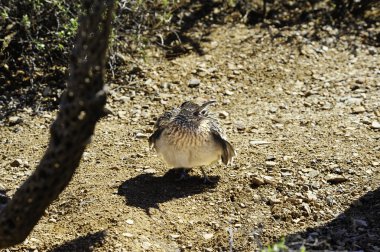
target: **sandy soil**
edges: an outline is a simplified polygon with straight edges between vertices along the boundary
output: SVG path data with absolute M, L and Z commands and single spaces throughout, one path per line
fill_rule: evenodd
M 308 27 L 299 29 L 250 28 L 238 26 L 215 26 L 202 44 L 204 55 L 193 53 L 170 60 L 163 59 L 158 52 L 148 52 L 146 61 L 139 63 L 138 75 L 128 81 L 129 65 L 115 70 L 118 77 L 111 82 L 108 106 L 113 113 L 99 122 L 92 142 L 86 151 L 77 173 L 62 195 L 50 206 L 45 215 L 24 243 L 8 250 L 16 251 L 253 251 L 285 238 L 289 247 L 296 249 L 303 245 L 309 249 L 355 250 L 380 251 L 380 124 L 380 61 L 378 48 L 361 44 L 361 37 L 344 37 L 337 41 L 335 29 L 326 27 L 326 37 L 321 41 L 312 41 L 306 38 Z M 219 102 L 211 109 L 219 118 L 238 153 L 233 165 L 227 167 L 221 164 L 208 167 L 209 173 L 217 183 L 210 185 L 202 184 L 200 169 L 193 169 L 190 180 L 177 182 L 176 177 L 147 145 L 147 137 L 152 133 L 154 120 L 164 111 L 185 101 L 198 99 L 215 99 Z M 1 138 L 0 183 L 11 195 L 33 170 L 47 146 L 49 126 L 55 115 L 54 111 L 33 116 L 30 110 L 26 109 L 17 115 L 22 121 L 0 129 Z M 189 87 L 189 81 L 195 79 L 200 81 L 199 86 Z

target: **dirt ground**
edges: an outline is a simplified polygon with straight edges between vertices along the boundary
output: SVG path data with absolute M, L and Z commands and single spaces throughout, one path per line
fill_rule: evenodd
M 336 28 L 324 27 L 326 35 L 322 40 L 314 41 L 304 36 L 311 31 L 307 26 L 280 30 L 264 26 L 251 28 L 241 25 L 214 26 L 201 45 L 205 55 L 192 53 L 169 60 L 163 59 L 158 51 L 149 51 L 145 60 L 134 70 L 139 76 L 128 81 L 129 65 L 115 69 L 116 75 L 122 77 L 109 84 L 110 92 L 108 106 L 112 113 L 98 124 L 95 134 L 71 183 L 49 209 L 24 243 L 6 251 L 254 251 L 279 241 L 283 236 L 291 249 L 298 249 L 303 245 L 309 250 L 319 249 L 380 251 L 380 66 L 379 49 L 362 43 L 362 37 L 349 36 L 338 38 Z M 219 118 L 238 154 L 230 167 L 220 164 L 208 167 L 208 173 L 215 180 L 215 184 L 202 184 L 200 169 L 194 169 L 189 180 L 177 182 L 175 172 L 170 171 L 154 152 L 148 148 L 147 137 L 152 133 L 154 121 L 162 112 L 187 100 L 215 99 L 218 103 L 211 108 Z M 11 124 L 0 128 L 1 139 L 0 184 L 12 194 L 33 170 L 47 146 L 49 127 L 55 116 L 55 111 L 34 115 L 26 107 Z

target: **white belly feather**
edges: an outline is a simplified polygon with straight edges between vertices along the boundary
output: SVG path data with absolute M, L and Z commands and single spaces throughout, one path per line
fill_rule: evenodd
M 221 158 L 222 150 L 221 146 L 214 140 L 211 134 L 204 135 L 200 137 L 199 134 L 195 139 L 195 136 L 190 136 L 183 138 L 170 135 L 164 130 L 158 140 L 156 141 L 155 146 L 156 151 L 160 154 L 169 166 L 175 168 L 191 168 L 199 166 L 208 165 L 220 159 Z

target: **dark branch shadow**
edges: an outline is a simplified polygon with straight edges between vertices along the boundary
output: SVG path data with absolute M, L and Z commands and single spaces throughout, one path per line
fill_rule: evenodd
M 145 210 L 149 216 L 149 208 L 155 208 L 159 209 L 159 203 L 163 203 L 175 199 L 186 197 L 188 196 L 202 193 L 208 189 L 216 187 L 220 177 L 218 176 L 210 176 L 210 179 L 216 183 L 209 184 L 205 184 L 200 176 L 190 176 L 187 180 L 176 181 L 178 175 L 175 169 L 172 169 L 163 176 L 161 177 L 157 177 L 150 174 L 142 174 L 128 180 L 127 180 L 120 185 L 118 189 L 118 194 L 125 197 L 127 205 L 137 207 Z
M 358 200 L 352 203 L 349 209 L 348 209 L 333 220 L 325 225 L 314 228 L 310 228 L 303 232 L 292 234 L 286 237 L 286 244 L 292 249 L 299 249 L 303 244 L 307 251 L 316 250 L 324 250 L 335 251 L 339 250 L 358 251 L 380 251 L 380 187 L 378 189 L 367 193 Z
M 186 44 L 189 44 L 196 53 L 201 56 L 205 54 L 201 46 L 199 41 L 194 40 L 191 36 L 185 34 L 198 23 L 201 19 L 203 21 L 206 27 L 210 26 L 212 24 L 207 20 L 203 20 L 206 16 L 211 14 L 214 9 L 222 5 L 221 2 L 206 1 L 202 1 L 192 0 L 187 4 L 173 13 L 173 17 L 176 17 L 181 11 L 188 10 L 190 14 L 182 19 L 181 26 L 177 32 L 172 32 L 165 38 L 164 43 L 166 51 L 166 58 L 174 58 L 186 53 L 190 50 L 185 47 Z M 173 46 L 172 43 L 175 41 L 179 42 L 177 45 Z M 174 18 L 173 22 L 177 22 L 179 19 Z M 198 8 L 197 4 L 201 6 Z
M 64 243 L 56 247 L 48 251 L 50 252 L 57 252 L 76 251 L 87 252 L 92 251 L 97 247 L 101 246 L 106 235 L 106 231 L 102 230 L 104 231 L 99 231 L 95 233 L 91 233 L 84 236 L 79 237 L 75 239 Z

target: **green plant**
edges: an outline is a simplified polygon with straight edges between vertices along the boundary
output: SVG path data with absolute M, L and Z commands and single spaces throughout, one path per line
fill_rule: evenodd
M 285 240 L 283 237 L 280 241 L 272 245 L 269 245 L 266 249 L 262 249 L 261 252 L 273 252 L 288 251 L 288 247 L 285 244 Z

